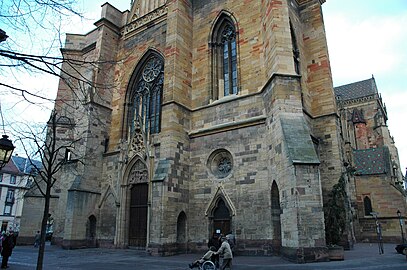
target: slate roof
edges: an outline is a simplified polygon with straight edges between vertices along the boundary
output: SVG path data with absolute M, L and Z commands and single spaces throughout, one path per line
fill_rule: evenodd
M 365 80 L 348 84 L 336 87 L 334 87 L 335 96 L 340 100 L 347 100 L 356 99 L 360 98 L 377 94 L 378 92 L 374 77 L 371 78 L 366 80 Z
M 32 170 L 35 170 L 35 167 L 31 165 L 30 161 L 26 158 L 18 156 L 12 156 L 12 160 L 20 172 L 24 174 L 28 174 L 32 173 Z M 42 168 L 42 164 L 40 161 L 34 160 L 33 159 L 33 163 L 39 168 Z
M 379 148 L 374 148 L 358 150 L 353 150 L 355 162 L 356 175 L 368 175 L 381 174 L 385 174 L 390 171 L 390 164 L 389 151 L 387 147 L 381 147 Z
M 12 174 L 16 175 L 20 173 L 18 168 L 15 164 L 15 163 L 10 160 L 0 171 L 0 173 L 3 173 Z

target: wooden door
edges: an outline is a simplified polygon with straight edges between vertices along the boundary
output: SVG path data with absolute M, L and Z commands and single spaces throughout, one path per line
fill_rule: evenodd
M 131 189 L 130 216 L 129 231 L 129 246 L 142 248 L 146 248 L 147 234 L 147 230 L 148 194 L 148 184 L 146 183 L 133 185 Z
M 213 229 L 212 236 L 214 232 L 215 233 L 218 233 L 218 229 L 219 230 L 221 231 L 219 232 L 225 236 L 227 234 L 231 231 L 230 224 L 230 219 L 226 219 L 228 220 L 214 220 L 213 225 Z
M 213 230 L 212 234 L 215 233 L 219 233 L 218 230 L 220 230 L 220 233 L 224 235 L 228 234 L 231 230 L 231 219 L 229 210 L 222 199 L 221 198 L 218 202 L 216 207 L 214 211 L 213 220 Z

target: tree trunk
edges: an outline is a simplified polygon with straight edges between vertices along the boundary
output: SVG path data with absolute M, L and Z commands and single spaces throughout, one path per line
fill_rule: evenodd
M 50 199 L 51 187 L 50 182 L 46 182 L 46 187 L 45 202 L 43 216 L 41 226 L 41 234 L 40 243 L 37 262 L 37 270 L 42 270 L 43 266 L 44 253 L 45 249 L 47 223 L 49 215 Z

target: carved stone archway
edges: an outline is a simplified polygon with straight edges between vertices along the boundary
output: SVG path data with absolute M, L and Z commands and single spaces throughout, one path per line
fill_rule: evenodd
M 129 214 L 129 228 L 128 226 L 129 235 L 128 242 L 130 246 L 137 248 L 145 248 L 147 244 L 148 222 L 148 174 L 147 167 L 144 162 L 138 159 L 131 169 L 128 180 L 129 185 L 130 199 L 130 204 L 128 208 Z
M 123 177 L 123 181 L 121 186 L 120 213 L 117 220 L 118 226 L 118 231 L 116 237 L 116 245 L 120 247 L 126 247 L 131 246 L 140 249 L 146 248 L 148 240 L 148 220 L 149 178 L 148 167 L 144 159 L 137 155 L 136 155 L 128 163 Z

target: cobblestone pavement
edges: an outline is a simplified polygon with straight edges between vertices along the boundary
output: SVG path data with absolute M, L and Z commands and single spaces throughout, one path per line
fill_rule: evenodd
M 188 269 L 187 265 L 202 254 L 187 254 L 165 257 L 152 257 L 141 251 L 129 249 L 92 249 L 64 250 L 55 246 L 46 246 L 44 265 L 44 270 L 54 270 L 58 269 L 75 270 L 81 269 L 92 270 L 106 269 L 129 270 L 147 269 L 150 270 L 183 270 Z M 395 248 L 396 244 L 384 244 L 384 254 L 379 255 L 377 244 L 364 244 L 357 244 L 353 250 L 345 251 L 345 260 L 320 263 L 296 264 L 289 262 L 278 257 L 240 256 L 236 256 L 233 261 L 233 270 L 264 270 L 268 269 L 279 270 L 303 270 L 348 269 L 407 270 L 407 261 L 405 256 L 396 253 Z M 22 270 L 35 269 L 38 253 L 38 249 L 30 246 L 17 246 L 14 250 L 9 262 L 10 270 Z

